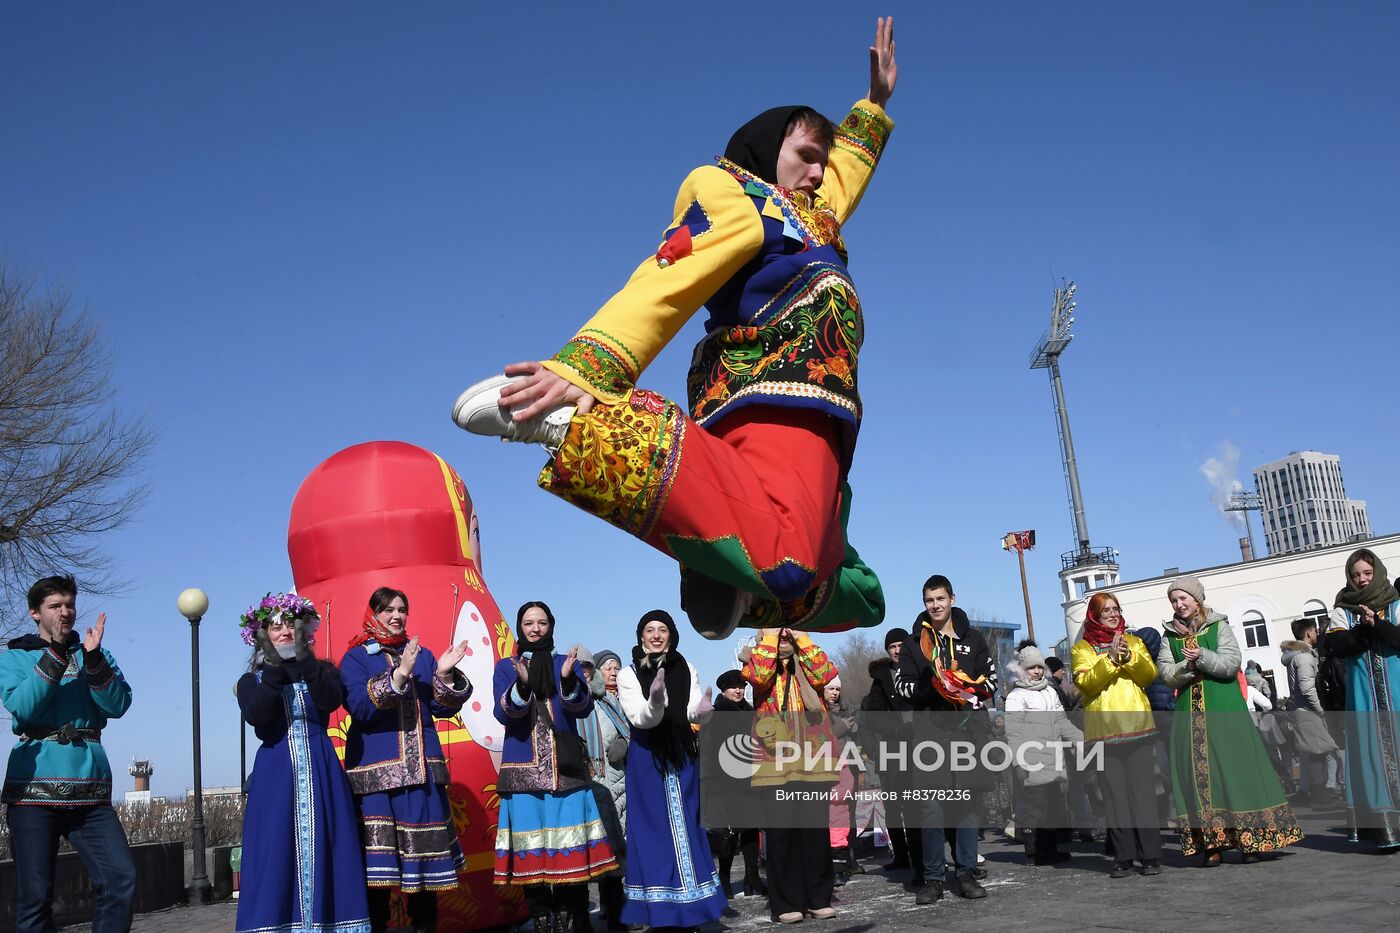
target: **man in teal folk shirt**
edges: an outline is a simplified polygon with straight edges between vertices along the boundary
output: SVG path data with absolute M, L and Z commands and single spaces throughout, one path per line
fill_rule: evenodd
M 11 752 L 0 799 L 6 804 L 17 886 L 16 927 L 18 933 L 49 933 L 55 929 L 52 911 L 57 851 L 60 839 L 66 837 L 80 855 L 92 879 L 96 902 L 92 933 L 123 933 L 131 928 L 136 874 L 125 834 L 111 803 L 111 769 L 100 740 L 108 719 L 122 716 L 130 706 L 132 693 L 109 652 L 101 648 L 106 614 L 100 615 L 81 641 L 75 631 L 77 585 L 72 576 L 51 576 L 37 581 L 28 592 L 29 613 L 38 626 L 37 633 L 13 639 L 0 659 L 0 700 L 13 718 L 13 730 L 20 740 Z

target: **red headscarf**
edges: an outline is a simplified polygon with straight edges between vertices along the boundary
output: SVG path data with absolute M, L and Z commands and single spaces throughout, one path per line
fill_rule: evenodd
M 347 647 L 352 648 L 374 639 L 380 646 L 387 648 L 401 648 L 408 640 L 407 630 L 397 635 L 391 634 L 387 627 L 378 622 L 372 609 L 367 605 L 362 623 L 363 630 L 350 639 Z
M 1104 604 L 1110 600 L 1119 605 L 1114 597 L 1106 593 L 1096 593 L 1090 600 L 1086 610 L 1086 620 L 1082 635 L 1083 639 L 1096 648 L 1103 648 L 1108 646 L 1118 632 L 1126 632 L 1126 619 L 1121 614 L 1118 618 L 1118 625 L 1114 627 L 1106 626 L 1099 618 L 1099 614 Z

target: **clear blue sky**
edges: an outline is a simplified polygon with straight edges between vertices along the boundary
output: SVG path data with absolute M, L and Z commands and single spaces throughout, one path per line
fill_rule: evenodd
M 1367 500 L 1376 532 L 1400 530 L 1389 376 L 1400 264 L 1399 8 L 1389 3 L 888 3 L 881 7 L 838 3 L 726 12 L 712 6 L 552 3 L 367 5 L 7 4 L 0 8 L 0 261 L 71 287 L 106 335 L 123 407 L 149 413 L 160 430 L 144 513 L 107 543 L 134 584 L 123 598 L 80 601 L 84 621 L 108 611 L 108 645 L 135 686 L 135 707 L 106 737 L 119 773 L 134 754 L 154 758 L 156 793 L 180 793 L 189 783 L 188 627 L 174 609 L 179 590 L 200 585 L 212 598 L 204 633 L 205 783 L 237 782 L 236 708 L 230 688 L 246 660 L 234 618 L 254 596 L 291 585 L 285 535 L 291 498 L 304 476 L 332 452 L 369 439 L 401 439 L 439 452 L 464 476 L 481 514 L 488 585 L 507 615 L 525 599 L 546 599 L 560 618 L 560 639 L 626 650 L 644 610 L 678 607 L 672 562 L 534 488 L 540 452 L 464 436 L 447 418 L 458 391 L 512 360 L 550 356 L 658 243 L 680 178 L 721 151 L 732 129 L 764 107 L 802 101 L 838 117 L 866 90 L 866 52 L 877 13 L 895 14 L 900 81 L 890 109 L 898 125 L 872 188 L 845 233 L 869 328 L 860 368 L 866 415 L 854 469 L 853 541 L 884 580 L 893 624 L 911 620 L 928 573 L 948 573 L 963 604 L 1014 621 L 1023 613 L 1014 559 L 997 546 L 1006 530 L 1036 527 L 1042 546 L 1027 559 L 1042 643 L 1061 638 L 1057 556 L 1073 545 L 1046 374 L 1026 368 L 1060 274 L 1079 280 L 1080 326 L 1063 363 L 1094 544 L 1119 547 L 1126 579 L 1234 560 L 1238 534 L 1217 514 L 1199 467 L 1227 442 L 1239 449 L 1241 471 L 1303 448 L 1340 454 L 1349 494 Z M 680 395 L 699 316 L 644 376 L 646 386 Z M 681 644 L 709 681 L 729 664 L 730 649 L 689 636 Z

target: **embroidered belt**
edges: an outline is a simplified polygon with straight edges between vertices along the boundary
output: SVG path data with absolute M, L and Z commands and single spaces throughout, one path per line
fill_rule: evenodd
M 101 730 L 75 727 L 71 722 L 60 727 L 39 726 L 26 729 L 18 735 L 22 740 L 50 741 L 66 745 L 78 740 L 101 743 Z

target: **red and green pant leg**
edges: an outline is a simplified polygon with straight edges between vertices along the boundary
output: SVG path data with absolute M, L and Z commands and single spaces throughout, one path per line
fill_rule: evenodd
M 836 631 L 879 624 L 883 618 L 883 598 L 877 578 L 845 540 L 851 493 L 842 476 L 839 423 L 815 410 L 757 405 L 734 412 L 710 429 L 698 427 L 678 404 L 646 390 L 635 390 L 620 404 L 596 405 L 590 413 L 574 417 L 560 450 L 540 474 L 539 485 L 676 558 L 684 567 L 756 595 L 754 614 L 742 624 L 754 626 L 781 625 L 813 631 Z

